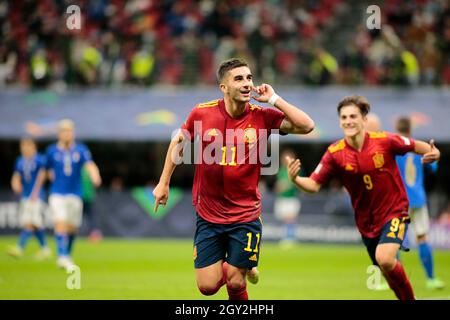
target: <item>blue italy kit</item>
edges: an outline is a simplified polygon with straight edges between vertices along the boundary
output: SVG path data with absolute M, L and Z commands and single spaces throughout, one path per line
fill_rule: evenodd
M 428 212 L 426 206 L 427 202 L 426 198 L 426 194 L 424 186 L 424 169 L 428 169 L 433 173 L 437 171 L 438 165 L 436 161 L 430 164 L 422 164 L 421 161 L 422 156 L 411 152 L 401 156 L 397 156 L 396 161 L 408 196 L 410 212 L 411 212 L 413 220 L 415 220 L 411 209 L 419 209 L 425 207 L 423 212 L 428 216 Z M 422 241 L 418 245 L 419 256 L 422 264 L 426 272 L 428 279 L 434 279 L 434 272 L 432 250 L 431 246 L 426 241 Z M 416 236 L 423 236 L 420 234 L 416 234 Z
M 22 195 L 22 199 L 26 199 L 30 197 L 37 178 L 38 174 L 41 169 L 45 169 L 46 163 L 45 157 L 41 154 L 37 154 L 30 158 L 26 158 L 21 155 L 17 160 L 15 166 L 15 171 L 20 174 L 21 181 L 23 189 Z M 43 200 L 45 196 L 45 193 L 42 187 L 39 193 L 39 198 Z
M 420 208 L 426 205 L 426 195 L 424 185 L 424 167 L 431 170 L 433 173 L 437 171 L 438 165 L 436 161 L 430 164 L 422 165 L 421 160 L 422 156 L 414 153 L 408 153 L 402 156 L 396 156 L 396 161 L 402 177 L 407 193 L 410 208 Z
M 54 174 L 54 180 L 51 185 L 50 192 L 52 194 L 68 195 L 69 194 L 76 195 L 81 197 L 82 193 L 81 176 L 81 171 L 85 163 L 92 160 L 91 154 L 88 148 L 84 144 L 78 143 L 74 143 L 69 150 L 59 148 L 57 144 L 50 145 L 47 149 L 47 168 L 53 170 Z

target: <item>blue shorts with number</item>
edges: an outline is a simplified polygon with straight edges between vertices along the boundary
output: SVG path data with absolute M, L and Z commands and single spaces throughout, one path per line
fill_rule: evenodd
M 400 250 L 409 251 L 409 248 L 403 246 L 404 237 L 405 237 L 410 220 L 410 217 L 403 217 L 401 218 L 394 218 L 387 222 L 382 228 L 379 236 L 374 238 L 370 238 L 362 237 L 364 243 L 367 249 L 369 255 L 374 265 L 378 265 L 376 258 L 376 249 L 379 244 L 388 243 L 396 243 L 400 245 Z
M 202 268 L 213 264 L 220 260 L 226 261 L 231 265 L 240 268 L 246 268 L 250 269 L 257 266 L 259 259 L 260 247 L 262 232 L 262 224 L 260 218 L 250 222 L 245 223 L 223 224 L 218 224 L 209 222 L 197 215 L 196 230 L 194 241 L 194 258 L 195 268 Z

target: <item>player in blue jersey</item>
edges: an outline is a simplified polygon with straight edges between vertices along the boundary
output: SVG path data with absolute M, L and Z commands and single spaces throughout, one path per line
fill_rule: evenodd
M 7 251 L 9 255 L 18 258 L 22 257 L 26 244 L 31 236 L 36 236 L 41 248 L 36 257 L 39 259 L 45 259 L 51 257 L 51 252 L 47 245 L 46 239 L 43 227 L 43 213 L 45 194 L 43 186 L 45 179 L 45 157 L 37 152 L 36 144 L 32 139 L 25 138 L 20 141 L 21 156 L 17 159 L 11 181 L 12 190 L 21 196 L 19 211 L 19 217 L 22 230 L 20 234 L 18 244 L 12 247 L 9 247 Z
M 411 218 L 411 227 L 414 231 L 418 246 L 419 256 L 426 273 L 427 278 L 426 287 L 430 289 L 442 289 L 445 285 L 441 280 L 435 277 L 434 273 L 432 249 L 427 240 L 426 236 L 429 230 L 429 217 L 425 190 L 424 185 L 424 170 L 428 170 L 433 173 L 437 171 L 438 164 L 435 162 L 424 165 L 421 161 L 421 156 L 414 153 L 407 153 L 402 156 L 396 156 L 396 160 L 406 189 L 409 202 L 409 214 Z M 411 120 L 407 117 L 402 117 L 397 120 L 396 129 L 400 134 L 407 137 L 411 137 Z
M 47 166 L 49 177 L 51 183 L 49 201 L 50 208 L 53 214 L 55 226 L 55 236 L 58 256 L 57 265 L 63 268 L 69 268 L 74 264 L 71 258 L 72 251 L 77 231 L 81 225 L 82 219 L 82 196 L 81 174 L 82 168 L 85 166 L 94 186 L 98 187 L 101 183 L 101 177 L 97 166 L 93 161 L 89 150 L 85 145 L 75 141 L 74 123 L 68 119 L 64 119 L 59 122 L 58 127 L 58 139 L 57 143 L 50 145 L 47 150 Z

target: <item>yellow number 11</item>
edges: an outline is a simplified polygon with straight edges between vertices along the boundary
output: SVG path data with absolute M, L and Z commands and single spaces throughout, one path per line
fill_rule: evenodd
M 230 166 L 235 166 L 237 165 L 236 160 L 236 147 L 231 147 L 232 151 L 232 161 L 229 163 L 226 162 L 226 155 L 227 147 L 225 146 L 221 148 L 222 152 L 222 160 L 219 164 L 223 166 L 229 165 Z
M 244 251 L 257 253 L 258 252 L 258 248 L 260 240 L 260 233 L 257 233 L 256 236 L 257 240 L 256 244 L 255 249 L 251 249 L 252 235 L 252 234 L 250 231 L 249 233 L 247 233 L 248 240 L 247 247 L 243 249 L 245 250 Z

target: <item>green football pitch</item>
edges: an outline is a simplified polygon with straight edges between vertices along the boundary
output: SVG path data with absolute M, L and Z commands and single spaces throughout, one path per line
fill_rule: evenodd
M 35 241 L 31 240 L 22 259 L 13 259 L 6 254 L 5 248 L 15 243 L 16 237 L 0 237 L 0 299 L 183 299 L 227 299 L 226 291 L 223 287 L 216 296 L 203 297 L 196 288 L 192 254 L 192 245 L 190 240 L 147 239 L 143 240 L 106 239 L 96 245 L 81 238 L 75 245 L 74 261 L 80 266 L 80 289 L 67 289 L 67 283 L 75 279 L 74 275 L 57 268 L 54 259 L 43 261 L 37 261 L 33 258 L 37 248 Z M 264 242 L 262 246 L 259 267 L 261 274 L 260 282 L 256 285 L 248 285 L 250 299 L 303 299 L 394 299 L 394 294 L 390 291 L 371 291 L 367 286 L 369 260 L 363 245 L 345 246 L 341 245 L 299 244 L 290 250 L 283 250 L 275 243 Z M 413 250 L 408 253 L 402 253 L 402 260 L 417 297 L 423 299 L 450 299 L 450 251 L 435 251 L 436 274 L 448 284 L 444 290 L 430 291 L 425 288 L 425 277 L 418 258 L 417 251 Z

